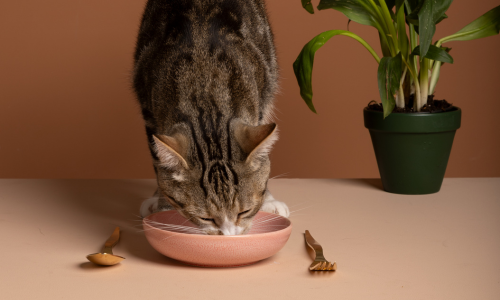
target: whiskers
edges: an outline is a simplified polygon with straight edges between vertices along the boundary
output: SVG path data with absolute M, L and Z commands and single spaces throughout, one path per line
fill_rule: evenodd
M 179 224 L 174 224 L 158 222 L 147 218 L 146 223 L 150 225 L 153 228 L 141 229 L 136 229 L 136 232 L 144 232 L 150 230 L 157 229 L 164 230 L 176 233 L 195 234 L 206 235 L 205 231 L 199 228 L 187 225 L 184 225 L 191 219 L 186 219 L 183 223 Z M 137 222 L 141 223 L 134 226 L 138 227 L 143 227 L 142 223 L 143 220 L 141 216 L 135 216 L 141 218 L 138 220 L 131 220 Z
M 166 239 L 182 234 L 207 235 L 211 233 L 189 222 L 192 219 L 179 219 L 178 217 L 174 219 L 165 219 L 160 222 L 149 219 L 144 221 L 152 227 L 141 228 L 142 227 L 143 218 L 139 216 L 135 215 L 135 219 L 130 221 L 140 222 L 134 226 L 136 232 L 144 232 L 150 230 L 157 229 L 172 232 Z M 285 228 L 289 225 L 280 221 L 281 216 L 273 214 L 263 214 L 255 217 L 251 222 L 250 229 L 246 234 L 256 234 L 277 231 Z M 290 212 L 289 219 L 293 220 L 294 218 L 306 215 L 299 213 L 313 206 L 312 205 L 303 207 L 306 202 L 302 202 L 289 206 Z
M 289 173 L 290 172 L 285 172 L 287 173 L 283 173 L 270 178 L 268 179 L 271 180 L 287 176 Z
M 261 217 L 256 217 L 252 222 L 252 226 L 250 230 L 249 234 L 254 234 L 270 232 L 279 230 L 287 227 L 289 225 L 282 224 L 278 224 L 274 223 L 281 217 L 277 215 L 266 215 Z M 298 208 L 294 210 L 291 210 L 288 219 L 292 220 L 296 217 L 306 215 L 308 214 L 303 214 L 297 213 L 312 207 L 314 206 L 312 205 L 304 207 L 299 207 L 307 202 L 300 202 L 302 203 L 297 203 L 293 205 L 289 206 L 289 209 Z
M 296 216 L 305 215 L 303 214 L 297 214 L 297 212 L 302 211 L 309 208 L 313 207 L 315 205 L 311 205 L 306 207 L 300 208 L 290 211 L 290 215 L 289 218 L 296 217 Z M 296 204 L 292 206 L 289 207 L 289 209 L 292 208 L 299 206 L 297 205 L 301 205 L 305 202 L 301 202 L 303 203 Z
M 261 217 L 256 217 L 252 222 L 251 228 L 248 234 L 254 234 L 270 232 L 279 230 L 287 227 L 289 225 L 281 224 L 274 223 L 282 217 L 278 215 L 266 215 Z M 300 208 L 290 211 L 289 219 L 292 219 L 298 216 L 305 215 L 303 214 L 297 214 L 297 212 L 305 210 L 313 206 L 309 206 Z M 305 203 L 306 202 L 302 202 L 291 206 L 289 208 L 296 207 Z
M 176 232 L 181 233 L 190 233 L 201 234 L 205 234 L 205 232 L 201 229 L 189 226 L 178 225 L 174 224 L 168 224 L 155 222 L 148 220 L 149 221 L 145 221 L 154 227 L 158 229 Z

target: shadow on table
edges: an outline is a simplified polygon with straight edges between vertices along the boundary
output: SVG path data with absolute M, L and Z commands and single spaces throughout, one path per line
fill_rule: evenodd
M 372 187 L 379 190 L 384 191 L 382 182 L 380 178 L 374 178 L 372 179 L 358 179 L 357 181 L 366 186 Z
M 142 227 L 142 219 L 139 215 L 139 207 L 143 200 L 152 196 L 156 189 L 156 180 L 64 180 L 57 190 L 66 193 L 65 202 L 60 204 L 77 211 L 82 215 L 86 215 L 87 219 L 98 219 L 98 222 L 107 221 L 111 226 L 103 230 L 109 229 L 109 233 L 98 233 L 105 235 L 101 245 L 95 245 L 95 249 L 90 248 L 89 252 L 98 252 L 104 243 L 106 238 L 110 235 L 115 226 L 119 226 L 121 230 L 120 241 L 116 248 L 115 253 L 123 256 L 127 259 L 137 259 L 156 264 L 179 268 L 199 268 L 201 267 L 187 265 L 162 255 L 152 248 L 144 235 Z M 97 266 L 89 262 L 77 263 L 77 268 L 86 271 L 110 270 L 119 267 L 120 264 L 108 267 Z M 267 259 L 245 268 L 250 268 L 265 264 L 272 263 Z M 89 235 L 96 235 L 95 227 L 88 226 Z M 219 268 L 203 268 L 213 270 L 223 270 Z M 60 184 L 60 180 L 55 184 Z
M 338 179 L 315 179 L 315 183 L 319 184 L 324 183 L 328 184 L 355 187 L 369 188 L 375 190 L 383 191 L 383 187 L 382 182 L 380 178 L 370 178 L 368 179 L 358 178 L 340 179 L 336 178 Z
M 147 241 L 142 229 L 142 220 L 139 214 L 139 209 L 143 200 L 153 195 L 156 189 L 156 180 L 70 180 L 56 181 L 58 191 L 65 193 L 64 197 L 57 197 L 65 200 L 60 205 L 78 211 L 79 214 L 93 222 L 96 219 L 96 223 L 109 222 L 110 235 L 115 226 L 121 226 L 121 240 L 117 248 L 125 257 L 129 255 L 146 261 L 170 266 L 194 268 L 198 267 L 185 265 L 175 260 L 165 257 L 152 248 Z M 380 179 L 346 179 L 346 183 L 358 186 L 366 186 L 374 189 L 383 190 Z M 89 227 L 86 227 L 90 236 L 96 234 L 94 223 L 89 223 Z M 94 270 L 93 266 L 86 263 L 77 266 L 83 270 Z M 103 245 L 96 245 L 95 253 Z M 267 261 L 263 261 L 254 265 L 256 266 Z M 103 244 L 108 235 L 106 232 Z M 93 252 L 89 248 L 89 253 Z
M 106 239 L 112 232 L 115 226 L 119 226 L 121 230 L 120 242 L 116 247 L 120 254 L 127 258 L 131 256 L 147 261 L 172 266 L 186 266 L 181 263 L 160 254 L 149 245 L 142 231 L 142 219 L 139 215 L 139 209 L 142 201 L 152 196 L 156 189 L 156 180 L 64 180 L 55 182 L 61 186 L 57 187 L 59 192 L 64 193 L 64 201 L 61 205 L 73 210 L 77 210 L 80 216 L 96 222 L 83 229 L 89 231 L 88 235 L 95 235 L 95 224 L 105 222 L 113 226 L 102 230 L 109 230 L 109 233 L 98 233 L 106 237 L 102 240 L 102 245 L 95 245 L 94 253 L 100 250 Z M 81 270 L 92 270 L 101 269 L 104 267 L 96 266 L 89 262 L 85 262 L 78 265 Z M 91 247 L 89 253 L 93 251 Z
M 78 267 L 84 270 L 90 271 L 107 270 L 117 269 L 121 267 L 121 264 L 114 265 L 110 266 L 103 266 L 97 265 L 93 263 L 89 262 L 86 262 L 78 264 Z

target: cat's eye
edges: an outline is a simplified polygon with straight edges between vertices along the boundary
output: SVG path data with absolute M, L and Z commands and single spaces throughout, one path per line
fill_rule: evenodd
M 201 218 L 199 219 L 203 220 L 207 222 L 211 222 L 215 224 L 215 220 L 210 218 Z
M 251 211 L 249 210 L 251 209 L 244 211 L 238 214 L 238 217 L 241 217 L 245 214 Z

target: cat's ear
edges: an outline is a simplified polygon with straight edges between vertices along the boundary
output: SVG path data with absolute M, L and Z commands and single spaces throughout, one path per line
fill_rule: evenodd
M 246 161 L 248 162 L 257 157 L 267 156 L 271 150 L 273 145 L 278 138 L 277 124 L 273 123 L 257 126 L 249 126 L 240 122 L 235 125 L 234 133 L 236 140 L 245 154 L 247 155 Z
M 188 165 L 186 161 L 188 146 L 188 139 L 182 134 L 178 133 L 171 136 L 161 135 L 152 135 L 155 143 L 155 151 L 160 161 L 160 165 L 169 168 L 177 168 L 181 166 L 188 169 Z

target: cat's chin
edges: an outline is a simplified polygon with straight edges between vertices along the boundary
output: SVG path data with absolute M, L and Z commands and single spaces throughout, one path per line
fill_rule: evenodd
M 235 232 L 229 232 L 225 230 L 213 229 L 204 230 L 205 234 L 210 235 L 223 235 L 227 236 L 242 235 L 247 234 L 250 230 L 250 228 L 245 228 L 237 233 Z
M 204 231 L 206 235 L 222 235 L 222 233 L 218 230 L 206 230 Z
M 250 227 L 248 227 L 240 231 L 230 232 L 226 230 L 214 229 L 204 229 L 205 234 L 210 235 L 223 235 L 227 236 L 240 235 L 244 235 L 248 233 L 250 231 Z M 236 233 L 237 232 L 239 233 Z

